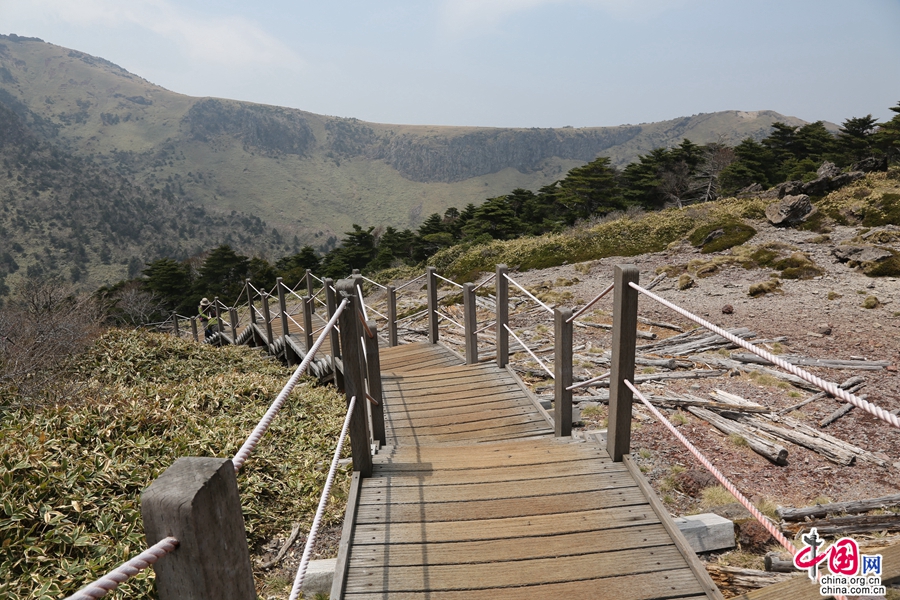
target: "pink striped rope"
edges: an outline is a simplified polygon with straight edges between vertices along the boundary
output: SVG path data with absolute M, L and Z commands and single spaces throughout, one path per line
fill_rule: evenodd
M 631 287 L 704 327 L 795 375 L 829 393 L 881 419 L 895 427 L 900 428 L 900 417 L 885 410 L 840 388 L 837 384 L 820 378 L 750 343 L 666 300 L 632 282 Z
M 344 298 L 316 341 L 303 360 L 256 427 L 236 454 L 232 460 L 236 472 L 238 472 L 246 460 L 253 451 L 271 424 L 274 418 L 320 348 L 329 332 L 348 303 L 348 299 Z
M 65 600 L 90 600 L 100 598 L 117 588 L 118 586 L 158 561 L 162 557 L 174 551 L 179 545 L 178 540 L 173 537 L 166 537 L 155 544 L 137 556 L 124 563 L 95 582 L 89 584 L 70 596 Z

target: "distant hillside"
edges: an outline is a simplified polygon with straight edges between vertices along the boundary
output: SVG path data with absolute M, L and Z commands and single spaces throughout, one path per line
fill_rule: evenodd
M 163 194 L 168 190 L 178 203 L 203 205 L 212 213 L 248 212 L 278 229 L 285 238 L 328 249 L 354 223 L 416 228 L 428 214 L 507 193 L 517 187 L 535 190 L 600 155 L 608 156 L 620 167 L 656 147 L 673 146 L 686 137 L 700 144 L 715 141 L 736 142 L 748 136 L 763 137 L 776 120 L 798 125 L 804 122 L 769 111 L 713 113 L 657 123 L 599 128 L 519 129 L 386 125 L 318 115 L 299 110 L 227 100 L 189 97 L 165 90 L 105 60 L 40 41 L 12 36 L 0 36 L 0 102 L 14 112 L 33 134 L 76 157 L 88 158 L 146 189 Z

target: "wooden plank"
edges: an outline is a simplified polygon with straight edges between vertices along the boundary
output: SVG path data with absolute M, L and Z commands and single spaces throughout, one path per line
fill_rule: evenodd
M 390 523 L 391 527 L 399 523 L 428 523 L 452 521 L 458 523 L 500 518 L 571 513 L 589 510 L 599 507 L 608 508 L 626 506 L 645 505 L 646 500 L 637 486 L 606 490 L 568 493 L 562 492 L 548 496 L 536 496 L 521 498 L 470 500 L 461 502 L 439 502 L 408 504 L 365 505 L 360 507 L 357 516 L 357 524 Z
M 461 564 L 512 561 L 530 558 L 561 557 L 580 554 L 659 546 L 672 543 L 661 524 L 595 531 L 582 531 L 561 535 L 467 542 L 354 546 L 349 559 L 353 568 L 408 566 L 431 564 Z
M 486 400 L 490 397 L 498 396 L 515 397 L 525 397 L 516 385 L 509 385 L 501 383 L 472 390 L 451 390 L 419 395 L 410 394 L 405 391 L 396 389 L 390 384 L 385 386 L 386 403 L 388 411 L 398 408 L 405 410 L 422 410 L 434 408 L 449 407 L 464 405 L 472 402 L 463 402 L 464 400 L 475 401 L 482 399 Z
M 437 469 L 448 471 L 456 469 L 473 472 L 479 471 L 480 476 L 489 477 L 488 470 L 505 469 L 517 466 L 548 466 L 554 463 L 566 463 L 590 459 L 602 459 L 602 465 L 624 472 L 625 468 L 616 465 L 606 458 L 602 449 L 586 444 L 573 444 L 571 448 L 566 446 L 554 447 L 549 446 L 544 449 L 524 447 L 520 449 L 514 448 L 501 452 L 492 451 L 488 454 L 479 452 L 477 448 L 461 449 L 457 452 L 432 453 L 425 449 L 420 453 L 414 448 L 395 448 L 383 455 L 379 453 L 376 463 L 384 471 L 398 472 L 405 471 L 433 471 Z
M 394 435 L 410 434 L 414 431 L 416 436 L 421 436 L 472 432 L 530 423 L 539 419 L 543 422 L 540 416 L 521 411 L 517 414 L 493 419 L 486 413 L 483 418 L 468 420 L 461 422 L 453 422 L 447 423 L 447 419 L 441 419 L 431 423 L 427 423 L 416 421 L 415 425 L 411 427 L 400 422 L 390 421 L 390 428 Z
M 571 582 L 581 579 L 616 576 L 669 570 L 684 568 L 684 561 L 675 548 L 663 546 L 654 548 L 617 551 L 608 553 L 573 556 L 563 560 L 555 558 L 528 559 L 517 562 L 513 565 L 501 563 L 486 563 L 463 565 L 435 565 L 404 567 L 355 569 L 349 573 L 346 588 L 347 593 L 367 592 L 373 585 L 390 594 L 407 591 L 465 590 Z
M 572 492 L 590 491 L 635 486 L 630 474 L 616 473 L 600 473 L 595 474 L 543 479 L 529 479 L 512 482 L 483 482 L 468 484 L 445 485 L 373 486 L 369 482 L 380 481 L 381 477 L 368 480 L 363 488 L 360 500 L 360 504 L 391 504 L 439 502 L 455 502 L 483 498 L 505 499 L 555 494 L 561 491 Z
M 681 569 L 607 578 L 585 579 L 579 581 L 544 585 L 501 588 L 484 588 L 476 590 L 411 592 L 391 593 L 390 600 L 471 600 L 477 596 L 496 600 L 545 600 L 549 598 L 562 598 L 568 600 L 592 600 L 618 598 L 627 598 L 631 600 L 663 600 L 676 598 L 680 600 L 698 600 L 706 597 L 697 595 L 697 585 L 688 569 Z M 386 595 L 367 591 L 343 596 L 349 600 L 384 600 Z M 511 564 L 509 568 L 515 569 Z
M 669 533 L 674 543 L 684 558 L 708 598 L 715 600 L 725 600 L 723 596 L 711 578 L 704 565 L 698 558 L 662 503 L 649 483 L 644 477 L 638 466 L 629 455 L 624 455 L 623 461 L 637 483 L 643 491 L 652 508 L 658 516 L 663 525 Z
M 661 522 L 649 505 L 636 507 L 621 507 L 578 512 L 562 519 L 557 515 L 515 517 L 482 521 L 475 528 L 471 523 L 457 524 L 452 522 L 391 524 L 390 526 L 369 524 L 357 526 L 352 544 L 414 543 L 468 541 L 500 539 L 569 533 L 588 530 L 612 529 L 629 525 L 643 525 Z
M 487 480 L 492 482 L 517 481 L 532 479 L 539 477 L 561 477 L 577 475 L 622 472 L 618 464 L 608 465 L 595 460 L 585 460 L 542 465 L 530 465 L 507 467 L 497 467 L 476 473 L 469 471 L 433 471 L 423 467 L 418 470 L 398 473 L 389 466 L 385 467 L 376 463 L 373 467 L 373 478 L 367 481 L 367 485 L 388 485 L 421 485 L 424 479 L 433 485 L 444 485 L 470 483 L 481 483 Z
M 396 433 L 399 428 L 408 427 L 412 428 L 437 426 L 445 424 L 450 421 L 456 424 L 492 421 L 509 417 L 533 414 L 534 412 L 530 406 L 517 405 L 506 402 L 492 404 L 485 408 L 483 404 L 476 408 L 462 406 L 452 411 L 446 411 L 439 415 L 435 416 L 403 415 L 403 416 L 392 415 L 390 421 Z
M 339 547 L 330 596 L 334 598 L 343 598 L 347 574 L 350 568 L 351 545 L 355 531 L 356 512 L 360 496 L 361 485 L 363 480 L 359 472 L 355 470 L 352 474 Z
M 506 393 L 466 399 L 448 406 L 423 406 L 413 405 L 388 407 L 388 414 L 394 419 L 435 417 L 443 415 L 454 416 L 484 410 L 492 410 L 496 407 L 516 407 L 523 406 L 531 409 L 533 405 L 520 395 L 513 393 Z
M 506 439 L 513 439 L 523 434 L 534 434 L 545 431 L 552 433 L 552 429 L 548 429 L 542 419 L 535 418 L 535 420 L 478 428 L 471 430 L 440 432 L 429 433 L 425 432 L 411 433 L 407 435 L 398 435 L 391 432 L 394 438 L 410 444 L 446 443 L 470 441 L 475 442 L 483 442 Z

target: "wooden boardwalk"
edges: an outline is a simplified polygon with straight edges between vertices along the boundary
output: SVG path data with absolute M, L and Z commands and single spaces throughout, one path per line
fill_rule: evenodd
M 569 438 L 554 438 L 552 426 L 510 371 L 488 364 L 464 366 L 457 355 L 439 345 L 411 344 L 381 351 L 388 445 L 374 457 L 374 473 L 351 492 L 333 598 L 372 599 L 446 599 L 613 598 L 617 600 L 722 598 L 633 462 L 612 463 L 605 449 Z

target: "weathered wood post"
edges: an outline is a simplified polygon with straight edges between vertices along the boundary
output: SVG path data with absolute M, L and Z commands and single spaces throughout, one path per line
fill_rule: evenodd
M 630 282 L 639 283 L 639 272 L 636 266 L 630 265 L 617 265 L 614 270 L 614 313 L 613 318 L 609 413 L 607 441 L 607 451 L 614 461 L 620 462 L 623 456 L 630 453 L 630 441 L 633 393 L 623 382 L 627 379 L 633 383 L 636 343 L 638 292 L 629 286 Z
M 190 319 L 192 334 L 195 342 L 199 342 L 199 337 L 197 324 L 196 317 L 191 317 Z
M 284 289 L 283 278 L 279 277 L 276 280 L 276 287 L 278 291 L 278 296 L 281 326 L 282 326 L 282 335 L 284 339 L 284 354 L 285 360 L 288 366 L 293 366 L 295 363 L 295 356 L 293 350 L 288 342 L 288 338 L 290 334 Z
M 215 328 L 214 333 L 223 331 L 222 323 L 221 318 L 220 306 L 219 297 L 215 295 L 213 302 L 216 320 L 217 323 Z
M 508 364 L 509 356 L 509 333 L 506 328 L 509 321 L 508 313 L 509 309 L 508 300 L 508 291 L 509 283 L 506 277 L 509 268 L 504 264 L 497 264 L 496 269 L 495 285 L 496 307 L 496 359 L 498 367 L 503 368 Z
M 366 362 L 367 370 L 366 374 L 369 394 L 377 404 L 371 405 L 372 431 L 373 438 L 379 442 L 381 447 L 386 445 L 386 436 L 385 427 L 382 384 L 379 352 L 377 323 L 373 318 L 366 322 L 372 334 L 372 338 L 365 334 Z
M 465 349 L 466 364 L 478 364 L 477 330 L 476 298 L 473 283 L 464 283 L 463 288 L 464 316 L 464 327 Z
M 363 366 L 363 360 L 358 323 L 359 302 L 356 296 L 356 287 L 353 279 L 342 279 L 337 282 L 336 289 L 341 299 L 348 298 L 349 302 L 339 317 L 341 346 L 343 358 L 345 394 L 348 402 L 354 396 L 358 399 L 350 423 L 349 434 L 351 439 L 353 470 L 358 471 L 362 477 L 369 477 L 372 473 L 372 465 L 371 450 L 369 446 L 369 432 L 366 406 L 367 402 Z
M 428 326 L 428 334 L 429 342 L 433 344 L 437 344 L 439 337 L 439 332 L 438 325 L 439 323 L 437 310 L 438 306 L 437 299 L 437 278 L 435 274 L 436 269 L 430 266 L 426 268 L 427 292 Z
M 267 345 L 271 351 L 274 341 L 273 331 L 271 321 L 269 301 L 269 294 L 264 291 L 261 295 L 263 311 L 263 317 L 265 321 L 267 339 L 266 340 Z
M 237 343 L 238 314 L 236 308 L 229 308 L 229 313 L 231 330 L 232 334 L 233 343 Z
M 396 298 L 396 290 L 393 285 L 388 285 L 386 288 L 388 302 L 387 303 L 388 330 L 389 346 L 393 347 L 398 345 L 397 309 Z
M 314 299 L 310 296 L 305 296 L 303 299 L 303 324 L 306 350 L 309 352 L 314 344 L 312 319 L 314 306 Z
M 363 281 L 362 277 L 359 273 L 359 269 L 353 269 L 353 273 L 351 277 L 352 278 L 357 289 L 357 297 L 359 298 L 361 311 L 364 304 Z
M 313 287 L 314 289 L 313 281 L 313 277 L 310 269 L 305 269 L 305 282 L 307 290 L 307 295 L 311 297 L 313 296 Z M 310 309 L 314 314 L 315 310 L 315 305 L 313 304 Z
M 174 552 L 162 557 L 154 566 L 159 600 L 201 599 L 212 598 L 224 600 L 255 600 L 256 593 L 234 467 L 231 459 L 190 457 L 178 459 L 141 494 L 141 510 L 147 543 L 151 545 L 168 536 L 174 536 L 180 543 Z
M 340 325 L 330 331 L 331 353 L 333 361 L 335 384 L 342 391 L 345 389 L 343 372 L 338 368 L 337 363 L 341 358 L 340 335 L 338 331 Z M 326 297 L 326 307 L 329 320 L 333 316 L 337 306 L 336 293 L 333 280 L 327 277 L 324 282 Z
M 251 281 L 248 277 L 245 281 L 246 290 L 248 299 L 249 310 L 250 314 L 250 324 L 257 324 L 257 317 L 255 311 L 254 302 L 254 298 L 251 292 Z
M 554 363 L 554 423 L 555 435 L 559 437 L 570 436 L 572 429 L 572 403 L 573 393 L 571 388 L 573 377 L 573 323 L 569 320 L 573 313 L 572 308 L 555 308 L 554 313 L 555 358 Z
M 180 337 L 180 333 L 177 313 L 173 315 L 174 329 L 174 334 L 176 338 Z

